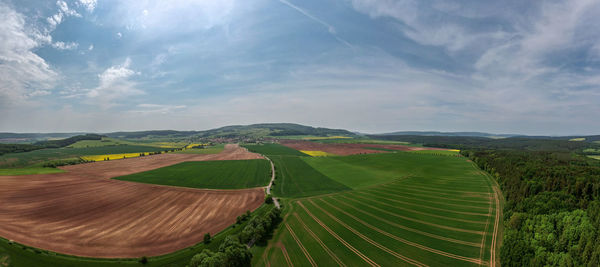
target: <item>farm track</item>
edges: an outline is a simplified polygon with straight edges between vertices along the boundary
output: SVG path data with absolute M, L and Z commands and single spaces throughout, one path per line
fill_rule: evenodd
M 326 225 L 322 222 L 307 209 L 301 202 L 297 201 L 296 203 L 305 210 L 306 213 L 316 222 L 328 232 L 335 238 L 345 246 L 352 251 L 361 258 L 368 264 L 371 266 L 380 266 L 372 260 L 363 254 L 338 235 Z
M 442 211 L 454 213 L 463 215 L 482 216 L 487 216 L 487 214 L 481 213 L 464 212 L 434 207 L 426 205 L 424 205 L 398 200 L 392 199 L 388 199 L 388 201 L 390 201 L 401 204 L 406 205 L 410 205 L 429 209 Z M 392 207 L 397 207 L 373 199 L 369 199 L 361 196 L 356 195 L 355 193 L 364 194 L 366 194 L 370 196 L 370 194 L 363 192 L 351 192 L 350 194 L 355 197 L 356 197 L 370 201 L 376 202 L 376 203 Z
M 319 244 L 334 261 L 340 266 L 344 267 L 346 266 L 333 252 L 329 247 L 327 247 L 325 243 L 307 226 L 297 213 L 294 213 L 294 215 L 297 219 L 302 225 L 306 232 L 308 232 L 313 239 L 319 243 Z
M 458 255 L 435 249 L 413 242 L 407 240 L 382 230 L 354 216 L 347 212 L 324 201 L 322 202 L 332 208 L 340 212 L 371 229 L 393 239 L 400 242 L 413 247 L 433 253 L 451 258 L 469 262 L 477 264 L 482 264 L 480 259 L 471 258 Z M 315 206 L 320 209 L 335 220 L 339 222 L 337 218 L 317 205 L 311 200 L 308 200 Z
M 400 194 L 413 196 L 418 197 L 424 196 L 430 198 L 438 199 L 443 200 L 447 200 L 461 202 L 473 203 L 476 204 L 488 204 L 492 202 L 490 201 L 466 200 L 454 198 L 437 196 L 427 195 L 420 193 L 408 192 L 401 190 L 394 190 L 385 188 L 378 188 L 384 192 L 396 194 Z
M 0 176 L 0 236 L 26 245 L 71 255 L 106 258 L 123 258 L 161 255 L 191 246 L 199 242 L 207 232 L 214 234 L 234 223 L 236 216 L 248 210 L 254 210 L 264 202 L 264 188 L 233 190 L 205 190 L 136 183 L 107 179 L 114 175 L 123 175 L 157 168 L 183 161 L 199 160 L 253 159 L 262 157 L 235 145 L 228 145 L 222 153 L 211 155 L 177 154 L 164 154 L 128 159 L 91 163 L 65 167 L 66 173 L 18 176 Z
M 485 224 L 484 222 L 480 221 L 469 220 L 463 219 L 444 216 L 425 212 L 420 211 L 403 207 L 404 206 L 394 206 L 375 200 L 369 200 L 377 203 L 383 205 L 406 211 L 412 213 L 428 216 L 442 219 L 447 220 L 451 220 L 459 222 L 469 223 L 476 224 Z M 356 202 L 356 200 L 353 200 L 342 195 L 338 196 Z M 369 205 L 363 202 L 362 204 L 366 206 L 373 207 L 372 205 Z M 363 197 L 355 196 L 361 198 Z M 364 199 L 367 200 L 369 199 Z
M 293 267 L 294 266 L 285 247 L 282 243 L 278 243 L 278 246 L 282 252 L 283 255 L 289 267 Z
M 423 192 L 437 193 L 439 192 L 448 194 L 448 192 L 462 193 L 467 194 L 478 194 L 488 196 L 492 196 L 492 194 L 488 192 L 483 192 L 467 191 L 447 189 L 441 189 L 428 187 L 413 185 L 403 185 L 405 184 L 401 185 L 406 188 L 415 188 L 425 191 Z M 390 184 L 394 184 L 398 182 L 392 182 L 394 183 L 390 183 Z
M 302 243 L 296 235 L 291 227 L 286 222 L 285 226 L 291 235 L 292 237 L 300 248 L 307 259 L 313 267 L 316 267 L 317 265 L 313 258 L 310 255 Z
M 340 201 L 338 202 L 348 207 L 358 211 L 364 214 L 366 214 L 376 219 L 384 222 L 388 224 L 396 227 L 402 229 L 422 235 L 441 240 L 454 243 L 459 244 L 476 247 L 480 247 L 481 245 L 476 243 L 445 237 L 418 230 L 416 229 L 401 225 L 390 221 L 363 210 L 355 207 L 345 202 Z M 375 208 L 372 205 L 371 208 Z M 391 216 L 394 213 L 390 213 Z M 384 210 L 379 210 L 382 211 Z
M 425 200 L 418 198 L 413 197 L 409 197 L 402 195 L 379 191 L 375 189 L 367 189 L 363 191 L 365 191 L 369 192 L 372 194 L 380 194 L 385 195 L 389 197 L 396 197 L 405 199 L 418 201 L 423 202 L 425 202 L 437 205 L 442 205 L 456 207 L 470 209 L 487 209 L 484 207 L 477 207 L 466 205 L 449 203 L 436 201 L 429 200 Z
M 427 265 L 398 253 L 384 246 L 364 235 L 355 229 L 349 226 L 317 205 L 311 199 L 307 200 L 314 206 L 320 210 L 339 224 L 359 237 L 367 242 L 391 255 L 408 263 L 417 266 L 427 266 Z M 297 202 L 303 207 L 304 209 L 304 205 L 301 202 Z
M 493 199 L 493 196 L 489 195 L 486 196 L 473 194 L 468 195 L 463 193 L 460 195 L 455 194 L 438 192 L 434 192 L 427 190 L 417 189 L 406 186 L 402 186 L 400 190 L 399 191 L 397 187 L 393 187 L 393 185 L 385 184 L 380 187 L 390 190 L 400 192 L 405 192 L 405 191 L 429 194 L 434 194 L 446 197 L 450 197 L 454 199 L 463 200 L 463 198 L 470 198 L 465 200 L 472 200 L 473 198 L 478 199 L 484 199 L 489 200 Z M 492 201 L 488 201 L 488 203 L 490 202 Z

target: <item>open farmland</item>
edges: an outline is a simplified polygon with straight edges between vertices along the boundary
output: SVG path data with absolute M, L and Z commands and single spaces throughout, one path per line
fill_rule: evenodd
M 269 162 L 264 159 L 256 159 L 252 160 L 231 160 L 213 161 L 185 162 L 149 171 L 122 176 L 113 179 L 144 183 L 197 188 L 226 189 L 236 189 L 258 187 L 267 185 L 271 177 L 270 166 Z
M 183 154 L 214 154 L 219 153 L 224 150 L 224 146 L 223 144 L 219 144 L 219 145 L 212 146 L 208 146 L 200 149 L 201 148 L 190 148 L 182 150 L 175 151 L 174 153 Z
M 254 263 L 260 266 L 268 266 L 277 264 L 303 266 L 315 265 L 332 266 L 403 266 L 407 265 L 428 266 L 468 266 L 496 264 L 496 253 L 501 214 L 501 208 L 499 192 L 491 180 L 465 158 L 411 153 L 395 153 L 391 154 L 363 155 L 326 158 L 309 158 L 315 161 L 341 160 L 342 164 L 359 164 L 353 169 L 346 169 L 346 175 L 352 175 L 359 167 L 367 170 L 348 178 L 347 185 L 354 185 L 354 190 L 319 196 L 289 200 L 285 219 L 272 241 L 261 256 L 255 258 Z M 325 163 L 313 164 L 326 175 L 335 176 L 337 181 L 344 181 L 342 170 L 334 174 L 333 169 L 340 169 L 343 165 L 324 169 Z M 373 174 L 380 177 L 373 185 L 356 182 L 359 176 L 368 181 Z
M 295 149 L 278 144 L 260 144 L 256 145 L 252 144 L 247 144 L 243 146 L 251 151 L 257 153 L 270 156 L 275 155 L 281 155 L 302 156 L 307 156 L 307 155 Z
M 350 190 L 350 188 L 322 174 L 303 161 L 301 157 L 293 156 L 269 156 L 276 166 L 276 182 L 272 188 L 274 196 L 285 197 L 303 197 L 342 191 Z
M 447 149 L 444 149 L 396 144 L 381 144 L 359 143 L 325 143 L 305 141 L 289 140 L 282 140 L 281 144 L 294 149 L 302 151 L 321 151 L 332 154 L 339 155 L 369 154 L 376 153 L 382 153 L 388 151 L 412 151 L 435 150 L 443 151 Z
M 95 257 L 132 257 L 161 255 L 196 244 L 200 241 L 205 233 L 215 234 L 235 222 L 235 218 L 247 210 L 253 210 L 262 205 L 265 191 L 261 188 L 238 190 L 203 190 L 160 186 L 107 179 L 119 175 L 124 175 L 190 160 L 256 159 L 261 157 L 235 145 L 228 145 L 222 153 L 213 155 L 181 154 L 165 154 L 121 160 L 99 162 L 62 167 L 66 172 L 53 174 L 0 177 L 0 236 L 30 246 L 73 255 Z
M 0 168 L 8 168 L 29 166 L 53 160 L 72 158 L 91 155 L 101 155 L 112 154 L 129 153 L 152 152 L 156 152 L 165 150 L 165 148 L 134 145 L 121 145 L 117 146 L 106 146 L 75 148 L 57 148 L 43 149 L 19 153 L 9 153 L 0 156 Z

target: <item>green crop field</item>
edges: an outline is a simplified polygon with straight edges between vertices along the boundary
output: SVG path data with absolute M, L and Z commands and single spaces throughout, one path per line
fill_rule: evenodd
M 40 174 L 59 173 L 64 172 L 63 170 L 56 168 L 33 167 L 32 167 L 30 168 L 16 168 L 4 169 L 0 169 L 0 176 L 7 175 L 21 175 Z
M 221 144 L 213 146 L 207 147 L 200 149 L 187 149 L 179 151 L 174 152 L 174 153 L 181 154 L 215 154 L 219 153 L 224 150 L 224 144 Z
M 222 189 L 234 189 L 258 187 L 267 185 L 271 176 L 269 161 L 262 159 L 256 159 L 254 160 L 203 161 L 193 162 L 185 162 L 153 170 L 114 178 L 114 179 L 144 183 L 186 187 L 199 188 Z
M 274 196 L 285 197 L 303 197 L 342 191 L 350 190 L 350 188 L 340 183 L 333 180 L 314 169 L 304 161 L 301 157 L 293 156 L 269 156 L 276 166 L 276 179 L 274 187 L 272 188 Z
M 304 156 L 309 156 L 297 150 L 278 144 L 262 144 L 258 145 L 250 144 L 246 144 L 242 146 L 245 146 L 249 151 L 269 156 L 274 155 L 283 155 Z
M 9 168 L 30 166 L 53 160 L 78 157 L 88 155 L 96 155 L 143 152 L 154 152 L 168 150 L 166 148 L 132 145 L 120 145 L 116 146 L 105 146 L 93 147 L 71 148 L 57 148 L 36 150 L 28 152 L 16 153 L 9 153 L 0 156 L 0 168 Z
M 324 158 L 302 158 L 302 160 L 327 177 L 353 188 L 353 190 L 306 198 L 290 199 L 286 205 L 285 219 L 270 242 L 261 255 L 255 255 L 253 263 L 259 266 L 287 264 L 287 260 L 298 266 L 308 266 L 314 263 L 325 266 L 345 265 L 350 266 L 401 266 L 408 265 L 427 266 L 466 266 L 485 265 L 494 259 L 501 217 L 501 203 L 490 178 L 463 157 L 401 152 L 397 153 Z
M 79 257 L 60 254 L 31 247 L 16 243 L 0 238 L 0 266 L 7 266 L 2 264 L 4 259 L 9 262 L 8 266 L 21 267 L 41 266 L 50 267 L 75 267 L 79 266 L 100 267 L 139 266 L 184 266 L 188 265 L 190 260 L 195 254 L 199 253 L 204 249 L 218 250 L 220 243 L 228 236 L 240 233 L 248 223 L 248 219 L 239 225 L 233 225 L 225 229 L 212 237 L 212 241 L 209 244 L 199 243 L 191 247 L 161 256 L 152 257 L 148 257 L 148 263 L 142 265 L 137 258 L 129 259 L 113 259 L 91 258 Z M 263 205 L 251 213 L 254 216 L 261 216 L 270 210 L 274 206 L 272 205 Z
M 141 146 L 145 146 L 158 147 L 166 149 L 171 148 L 178 148 L 186 146 L 189 142 L 178 141 L 180 142 L 172 141 L 162 141 L 152 140 L 134 141 L 104 137 L 100 140 L 81 140 L 67 147 L 74 148 L 87 148 L 92 147 L 113 146 L 126 145 Z

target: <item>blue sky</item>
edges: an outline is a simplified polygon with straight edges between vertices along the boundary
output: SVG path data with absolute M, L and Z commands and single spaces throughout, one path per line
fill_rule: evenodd
M 64 1 L 0 0 L 0 131 L 25 132 L 109 131 L 158 129 L 201 130 L 227 125 L 267 122 L 291 122 L 372 133 L 403 130 L 478 131 L 548 135 L 600 134 L 600 12 L 600 2 L 591 0 L 549 1 L 328 0 L 186 1 L 146 1 L 78 0 Z

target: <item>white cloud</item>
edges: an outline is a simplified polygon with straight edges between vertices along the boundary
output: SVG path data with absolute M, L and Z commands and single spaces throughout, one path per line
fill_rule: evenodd
M 328 23 L 327 23 L 320 19 L 307 12 L 307 11 L 293 4 L 286 0 L 280 0 L 278 1 L 296 10 L 308 18 L 318 23 L 327 28 L 328 32 L 334 36 L 334 38 L 343 44 L 351 48 L 353 48 L 353 46 L 348 42 L 344 39 L 338 36 L 334 27 Z
M 2 23 L 0 23 L 0 106 L 5 107 L 24 101 L 30 97 L 42 95 L 44 91 L 51 89 L 58 78 L 58 74 L 54 71 L 46 61 L 33 52 L 37 48 L 43 44 L 38 32 L 30 26 L 26 24 L 24 16 L 3 3 L 0 3 L 0 17 L 2 17 Z
M 56 3 L 59 8 L 60 11 L 67 16 L 71 16 L 80 17 L 82 16 L 74 10 L 69 8 L 67 3 L 64 1 L 60 0 Z
M 118 39 L 122 38 L 122 33 L 121 32 L 117 32 L 116 36 L 117 36 Z
M 153 104 L 141 104 L 137 105 L 137 109 L 131 110 L 130 112 L 134 113 L 151 114 L 155 113 L 162 114 L 167 114 L 177 110 L 185 109 L 187 105 L 173 105 Z
M 55 30 L 57 26 L 63 22 L 66 18 L 67 17 L 72 16 L 77 17 L 81 17 L 81 15 L 74 10 L 69 8 L 67 3 L 64 1 L 60 0 L 55 3 L 58 7 L 57 13 L 51 16 L 46 18 L 46 20 L 49 24 L 50 26 L 47 30 L 46 28 L 46 33 L 47 35 L 51 32 Z
M 74 42 L 65 43 L 61 41 L 60 41 L 52 43 L 52 47 L 53 47 L 60 50 L 73 50 L 78 48 L 79 44 Z
M 97 0 L 79 0 L 77 3 L 77 4 L 86 8 L 88 12 L 93 12 L 96 7 L 97 3 Z
M 98 75 L 99 81 L 99 86 L 88 91 L 86 95 L 89 99 L 94 100 L 90 102 L 96 104 L 105 109 L 114 106 L 118 102 L 127 100 L 127 97 L 132 96 L 145 94 L 145 92 L 137 88 L 136 82 L 130 80 L 131 77 L 135 75 L 139 75 L 140 73 L 130 69 L 131 59 L 127 58 L 123 64 L 119 65 L 115 65 L 108 68 L 105 71 Z
M 88 48 L 89 51 L 92 51 L 94 49 L 94 45 L 92 43 Z

